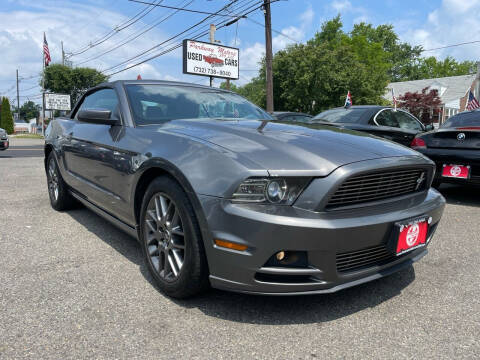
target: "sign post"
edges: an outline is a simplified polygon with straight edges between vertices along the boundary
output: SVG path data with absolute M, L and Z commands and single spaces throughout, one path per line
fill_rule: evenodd
M 192 40 L 183 40 L 183 73 L 187 74 L 205 76 L 228 79 L 235 80 L 239 80 L 239 49 L 230 47 Z

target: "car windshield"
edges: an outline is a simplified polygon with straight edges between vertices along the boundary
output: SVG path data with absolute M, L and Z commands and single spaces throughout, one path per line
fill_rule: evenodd
M 471 113 L 459 114 L 452 117 L 445 122 L 440 128 L 450 128 L 473 127 L 480 127 L 480 112 L 473 112 Z
M 272 120 L 272 117 L 266 112 L 238 95 L 216 89 L 212 89 L 189 86 L 167 85 L 153 84 L 151 85 L 127 85 L 126 89 L 134 117 L 137 125 L 145 125 L 162 123 L 167 121 L 179 119 L 202 119 L 206 118 L 244 120 L 251 119 Z
M 313 122 L 318 121 L 326 121 L 336 123 L 359 123 L 361 118 L 367 109 L 351 108 L 349 109 L 338 109 L 328 110 L 321 113 L 317 115 L 313 118 Z

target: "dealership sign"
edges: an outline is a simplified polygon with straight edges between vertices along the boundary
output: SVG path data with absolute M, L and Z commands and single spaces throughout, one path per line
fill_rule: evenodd
M 45 108 L 49 110 L 63 110 L 67 111 L 71 110 L 71 108 L 70 95 L 61 94 L 45 93 Z
M 183 40 L 183 73 L 195 75 L 199 75 L 230 79 L 239 79 L 239 49 L 193 40 Z

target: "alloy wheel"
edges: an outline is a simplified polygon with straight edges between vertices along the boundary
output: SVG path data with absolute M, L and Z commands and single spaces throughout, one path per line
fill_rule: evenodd
M 59 182 L 57 169 L 56 164 L 53 157 L 51 157 L 48 166 L 48 186 L 51 197 L 56 201 L 58 200 L 59 192 Z
M 176 280 L 179 276 L 184 263 L 186 243 L 182 220 L 178 208 L 172 199 L 165 194 L 160 193 L 154 195 L 151 199 L 147 208 L 144 226 L 144 231 L 146 239 L 147 254 L 151 263 L 158 274 L 163 279 L 170 282 Z

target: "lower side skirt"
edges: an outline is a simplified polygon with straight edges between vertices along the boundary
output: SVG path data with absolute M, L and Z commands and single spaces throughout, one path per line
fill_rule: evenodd
M 95 213 L 111 223 L 115 226 L 129 235 L 133 237 L 138 241 L 138 236 L 137 229 L 123 222 L 107 212 L 100 208 L 95 205 L 86 199 L 76 193 L 72 191 L 69 191 L 72 197 L 73 197 Z

